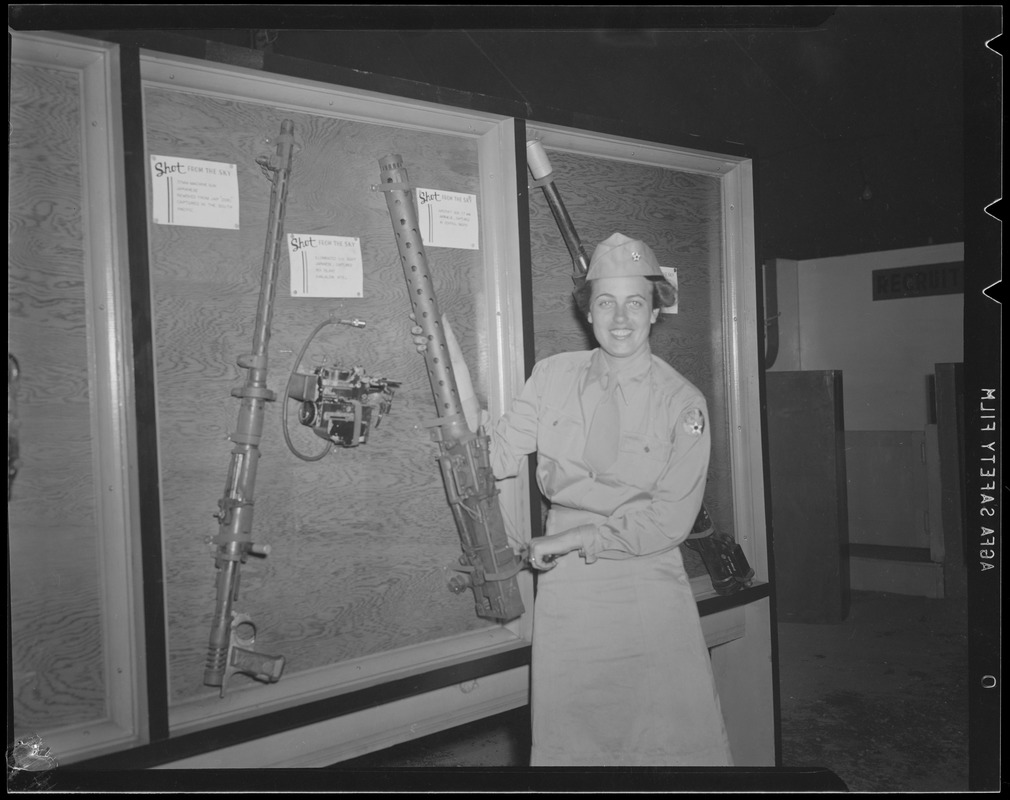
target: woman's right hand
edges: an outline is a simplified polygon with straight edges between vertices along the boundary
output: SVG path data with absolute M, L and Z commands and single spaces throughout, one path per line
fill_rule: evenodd
M 411 329 L 411 335 L 417 352 L 423 355 L 427 349 L 427 339 L 424 335 L 422 327 L 416 324 L 416 318 L 414 314 L 410 312 L 409 317 L 414 324 Z

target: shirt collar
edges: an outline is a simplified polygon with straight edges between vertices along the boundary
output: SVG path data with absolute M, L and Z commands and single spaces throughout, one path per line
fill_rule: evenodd
M 651 351 L 646 350 L 630 358 L 617 359 L 608 357 L 600 347 L 593 351 L 586 377 L 587 386 L 595 381 L 600 383 L 601 387 L 606 387 L 611 377 L 615 378 L 620 385 L 626 385 L 635 379 L 640 378 L 649 371 L 652 361 Z

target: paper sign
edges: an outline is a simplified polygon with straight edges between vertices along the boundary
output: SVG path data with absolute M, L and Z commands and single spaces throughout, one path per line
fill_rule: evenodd
M 292 297 L 350 298 L 363 296 L 363 270 L 359 238 L 297 234 L 288 234 L 290 273 L 290 289 Z
M 678 282 L 677 269 L 675 268 L 660 267 L 661 270 L 664 276 L 674 287 L 679 289 Z M 678 313 L 679 303 L 679 291 L 678 293 L 678 302 L 671 306 L 662 308 L 662 313 L 667 314 L 674 314 Z
M 475 195 L 418 188 L 416 194 L 422 241 L 429 246 L 477 250 L 479 240 L 477 203 Z
M 942 263 L 876 270 L 872 271 L 872 301 L 919 297 L 960 293 L 964 293 L 964 262 Z
M 159 224 L 212 228 L 239 229 L 239 201 L 236 165 L 216 162 L 152 155 L 150 159 L 154 222 Z

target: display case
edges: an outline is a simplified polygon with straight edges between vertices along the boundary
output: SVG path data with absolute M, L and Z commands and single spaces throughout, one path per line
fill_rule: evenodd
M 142 605 L 134 403 L 132 387 L 129 284 L 126 276 L 121 124 L 116 49 L 89 41 L 13 36 L 10 83 L 8 351 L 18 361 L 18 381 L 9 387 L 9 432 L 17 443 L 18 461 L 8 500 L 8 568 L 10 607 L 9 687 L 16 738 L 42 736 L 59 763 L 129 747 L 144 740 L 146 724 L 145 656 Z
M 648 242 L 665 270 L 673 270 L 679 291 L 677 307 L 666 309 L 652 330 L 651 351 L 670 363 L 706 395 L 712 427 L 712 454 L 704 503 L 717 530 L 733 537 L 755 573 L 751 586 L 736 597 L 717 594 L 705 565 L 690 547 L 681 547 L 700 610 L 736 765 L 774 763 L 771 626 L 759 376 L 758 335 L 759 326 L 753 244 L 752 172 L 750 160 L 530 121 L 526 138 L 540 143 L 550 162 L 553 183 L 587 252 L 615 231 Z M 548 201 L 531 181 L 530 228 L 533 345 L 537 359 L 559 352 L 595 346 L 572 301 L 572 258 L 561 237 Z
M 174 54 L 47 34 L 13 36 L 12 97 L 57 79 L 73 114 L 51 105 L 52 89 L 18 105 L 11 159 L 15 228 L 10 276 L 12 346 L 23 349 L 24 394 L 33 400 L 47 394 L 45 375 L 65 374 L 72 385 L 54 394 L 80 417 L 69 437 L 42 423 L 50 411 L 22 405 L 23 464 L 10 506 L 15 728 L 58 742 L 59 761 L 101 766 L 103 756 L 128 749 L 138 766 L 190 768 L 318 767 L 526 704 L 534 591 L 530 573 L 517 576 L 526 613 L 505 623 L 477 616 L 470 595 L 449 592 L 448 580 L 461 549 L 429 430 L 435 410 L 423 360 L 410 343 L 410 305 L 379 176 L 379 159 L 399 154 L 415 191 L 463 199 L 469 209 L 457 226 L 474 237 L 427 231 L 427 255 L 440 307 L 452 320 L 480 403 L 497 416 L 521 387 L 533 359 L 590 345 L 569 307 L 571 262 L 525 166 L 526 140 L 542 141 L 587 244 L 618 231 L 646 239 L 679 277 L 678 313 L 665 315 L 653 348 L 703 390 L 713 414 L 713 456 L 706 504 L 719 530 L 735 537 L 755 571 L 753 586 L 731 597 L 717 596 L 699 560 L 689 561 L 737 764 L 773 764 L 770 616 L 762 462 L 750 160 L 602 134 Z M 287 121 L 293 125 L 294 147 L 283 230 L 301 242 L 338 240 L 354 252 L 340 267 L 347 285 L 309 286 L 327 270 L 296 257 L 287 237 L 276 282 L 267 371 L 274 399 L 265 411 L 252 538 L 270 554 L 245 561 L 236 606 L 256 623 L 256 650 L 285 657 L 283 675 L 272 683 L 236 674 L 223 691 L 202 682 L 215 596 L 214 535 L 241 401 L 234 395 L 254 333 L 272 183 L 263 165 Z M 306 461 L 324 447 L 285 397 L 290 375 L 323 366 L 354 367 L 396 383 L 391 406 L 364 442 Z M 91 236 L 77 234 L 63 265 L 37 272 L 28 251 L 62 247 L 61 231 L 32 227 L 33 213 L 49 186 L 60 185 Z M 536 533 L 540 496 L 523 473 L 502 485 L 499 504 L 516 547 Z M 88 53 L 102 97 L 84 92 L 66 66 L 69 53 Z M 70 704 L 56 681 L 55 660 L 72 666 L 85 704 Z M 54 622 L 52 661 L 38 657 L 42 611 Z M 112 712 L 124 734 L 95 745 L 97 726 Z M 51 582 L 81 584 L 82 594 L 51 593 L 38 605 L 38 588 Z M 46 479 L 78 487 L 75 496 L 53 501 Z M 61 142 L 31 141 L 31 130 L 67 128 Z M 73 169 L 31 172 L 58 153 Z M 70 326 L 49 324 L 62 302 L 73 309 Z M 66 464 L 66 441 L 75 441 L 79 468 Z M 182 173 L 189 166 L 217 176 L 207 182 Z M 59 559 L 34 550 L 52 546 Z

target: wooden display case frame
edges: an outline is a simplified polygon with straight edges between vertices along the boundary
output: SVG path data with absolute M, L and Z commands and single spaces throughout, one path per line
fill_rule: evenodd
M 88 326 L 88 382 L 91 398 L 92 483 L 97 537 L 98 588 L 102 635 L 102 671 L 105 681 L 105 714 L 100 718 L 36 732 L 59 764 L 122 750 L 147 741 L 147 700 L 145 636 L 141 597 L 141 552 L 136 533 L 139 523 L 139 493 L 136 466 L 136 422 L 134 412 L 130 294 L 126 265 L 125 191 L 121 155 L 123 149 L 118 47 L 68 36 L 11 34 L 11 62 L 74 73 L 79 85 L 82 201 L 84 205 L 83 244 L 84 299 Z
M 151 592 L 157 588 L 150 561 L 160 564 L 139 512 L 137 426 L 131 389 L 143 362 L 133 360 L 136 324 L 123 300 L 130 275 L 147 264 L 127 263 L 125 233 L 129 185 L 123 193 L 122 129 L 142 129 L 135 118 L 143 109 L 122 101 L 124 82 L 135 102 L 145 86 L 160 86 L 294 110 L 477 139 L 481 186 L 482 252 L 489 275 L 485 314 L 489 322 L 489 409 L 493 416 L 505 409 L 525 378 L 521 217 L 516 195 L 525 203 L 525 139 L 538 137 L 549 148 L 704 173 L 722 181 L 725 265 L 724 320 L 736 535 L 757 575 L 757 585 L 733 598 L 717 598 L 706 576 L 694 581 L 737 764 L 774 764 L 770 618 L 761 431 L 751 160 L 640 141 L 522 120 L 142 49 L 137 60 L 121 67 L 118 46 L 52 34 L 14 35 L 14 57 L 31 48 L 59 64 L 71 52 L 85 53 L 95 77 L 106 142 L 91 161 L 107 201 L 93 208 L 95 225 L 115 232 L 116 247 L 95 251 L 92 257 L 119 300 L 101 337 L 109 357 L 96 363 L 98 381 L 107 380 L 112 392 L 106 413 L 116 447 L 102 459 L 121 478 L 122 495 L 109 512 L 107 567 L 119 577 L 111 583 L 103 609 L 110 652 L 129 663 L 127 689 L 115 691 L 114 715 L 119 733 L 96 744 L 92 729 L 45 733 L 50 742 L 58 735 L 64 763 L 89 759 L 103 767 L 102 756 L 133 747 L 131 761 L 137 765 L 182 768 L 319 767 L 521 706 L 528 702 L 528 653 L 531 634 L 532 577 L 521 576 L 527 614 L 513 623 L 290 675 L 276 684 L 230 694 L 208 710 L 206 702 L 167 707 L 163 642 L 144 648 L 150 637 L 166 637 Z M 529 519 L 531 488 L 525 475 L 503 501 L 514 519 Z M 147 575 L 148 613 L 143 620 L 138 612 L 140 573 Z M 134 309 L 150 299 L 147 283 L 133 285 Z M 147 245 L 130 241 L 131 255 Z

